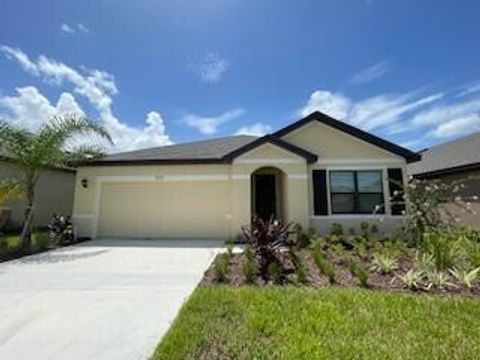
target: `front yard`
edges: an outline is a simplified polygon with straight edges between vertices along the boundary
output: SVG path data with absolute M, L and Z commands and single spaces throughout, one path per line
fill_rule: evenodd
M 480 349 L 480 306 L 477 300 L 455 297 L 399 294 L 359 289 L 344 289 L 336 287 L 317 289 L 286 286 L 248 287 L 207 286 L 198 288 L 184 306 L 173 325 L 156 350 L 152 359 L 376 359 L 477 359 Z

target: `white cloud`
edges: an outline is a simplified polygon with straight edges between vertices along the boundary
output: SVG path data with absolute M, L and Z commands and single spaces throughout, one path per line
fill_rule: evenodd
M 71 34 L 75 33 L 75 30 L 69 25 L 65 23 L 63 23 L 60 28 L 63 33 Z
M 190 63 L 188 67 L 196 74 L 205 82 L 213 84 L 219 82 L 222 78 L 224 74 L 227 70 L 229 66 L 229 62 L 225 59 L 221 57 L 218 53 L 214 52 L 208 52 L 197 62 Z
M 173 143 L 166 132 L 163 119 L 158 112 L 148 112 L 144 127 L 133 127 L 123 122 L 115 116 L 112 110 L 113 96 L 118 93 L 114 76 L 101 70 L 83 68 L 83 73 L 63 63 L 42 55 L 34 62 L 19 49 L 2 46 L 0 50 L 10 59 L 16 60 L 24 70 L 33 75 L 42 78 L 48 83 L 55 86 L 71 86 L 74 93 L 85 98 L 98 113 L 101 124 L 105 126 L 111 135 L 115 143 L 114 147 L 107 148 L 108 151 L 130 150 L 143 147 L 167 145 Z M 49 101 L 33 87 L 28 87 L 27 90 L 17 90 L 21 99 L 11 98 L 4 99 L 4 107 L 8 109 L 11 114 L 12 121 L 17 121 L 27 126 L 34 126 L 35 121 L 27 119 L 37 119 L 43 121 L 55 112 L 49 108 Z M 72 99 L 72 94 L 61 96 L 56 110 L 67 108 L 75 109 Z
M 445 139 L 465 135 L 480 130 L 480 114 L 471 114 L 463 117 L 456 118 L 441 124 L 437 126 L 434 130 L 430 131 L 428 135 L 436 138 Z
M 83 34 L 87 34 L 91 31 L 84 25 L 85 24 L 79 23 L 75 25 L 70 25 L 66 23 L 62 23 L 60 29 L 62 33 L 67 34 L 74 34 L 78 32 L 85 33 Z
M 210 135 L 217 133 L 218 127 L 226 123 L 239 117 L 245 113 L 245 109 L 238 108 L 226 112 L 221 114 L 217 116 L 211 116 L 207 117 L 194 114 L 186 114 L 182 119 L 187 125 L 196 129 L 203 134 Z
M 325 90 L 316 90 L 311 95 L 304 107 L 299 112 L 303 117 L 316 110 L 323 112 L 335 118 L 345 121 L 368 131 L 384 131 L 389 135 L 410 134 L 416 138 L 420 138 L 426 143 L 436 139 L 455 137 L 477 130 L 480 125 L 480 98 L 476 98 L 459 101 L 457 95 L 448 97 L 442 92 L 427 94 L 422 89 L 398 95 L 384 94 L 356 101 L 342 94 L 332 92 Z M 403 143 L 412 144 L 412 140 L 408 140 Z
M 312 112 L 317 110 L 327 114 L 335 118 L 343 120 L 367 130 L 373 130 L 390 126 L 395 125 L 408 114 L 417 109 L 439 100 L 443 97 L 443 93 L 437 93 L 424 96 L 419 96 L 416 91 L 401 95 L 380 95 L 364 99 L 359 101 L 355 101 L 341 94 L 332 92 L 325 90 L 316 90 L 311 95 L 307 103 L 300 111 L 301 116 L 305 116 Z
M 27 129 L 33 131 L 39 128 L 42 123 L 57 115 L 75 114 L 84 115 L 83 111 L 72 94 L 65 92 L 61 94 L 56 104 L 52 105 L 48 99 L 44 95 L 40 93 L 38 89 L 32 86 L 16 88 L 17 95 L 0 97 L 0 112 L 1 116 L 11 123 L 20 124 Z
M 390 69 L 390 61 L 384 60 L 362 70 L 356 74 L 352 77 L 351 82 L 357 84 L 366 83 L 374 80 L 382 76 L 387 73 Z
M 458 94 L 458 97 L 461 97 L 470 95 L 475 93 L 480 92 L 480 83 L 478 80 L 477 82 L 468 84 L 469 85 L 464 86 L 462 91 Z
M 333 93 L 329 91 L 325 90 L 316 90 L 311 94 L 309 99 L 306 105 L 302 108 L 300 112 L 301 116 L 306 116 L 311 113 L 318 110 L 323 112 L 333 117 L 341 119 L 345 119 L 349 110 L 351 107 L 351 100 L 341 94 L 337 93 Z
M 263 136 L 271 132 L 272 130 L 271 126 L 269 125 L 264 124 L 260 123 L 255 123 L 255 124 L 239 128 L 235 133 L 235 135 L 244 135 L 259 136 Z
M 89 28 L 87 28 L 84 24 L 80 23 L 78 23 L 77 26 L 78 30 L 86 34 L 88 34 L 90 32 Z

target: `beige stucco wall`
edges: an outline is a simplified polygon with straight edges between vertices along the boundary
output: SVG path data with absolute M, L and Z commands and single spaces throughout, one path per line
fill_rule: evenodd
M 388 183 L 386 170 L 390 167 L 399 167 L 405 170 L 405 160 L 395 155 L 336 130 L 314 122 L 285 136 L 285 140 L 319 155 L 319 161 L 314 164 L 307 164 L 304 158 L 269 143 L 260 146 L 235 159 L 232 164 L 212 165 L 123 166 L 86 167 L 78 169 L 75 194 L 75 221 L 80 236 L 94 236 L 185 237 L 212 236 L 224 238 L 235 238 L 240 235 L 242 226 L 248 224 L 251 216 L 251 174 L 265 166 L 276 168 L 282 172 L 282 205 L 284 220 L 300 223 L 305 229 L 312 228 L 321 232 L 327 232 L 333 222 L 343 223 L 346 228 L 357 227 L 365 220 L 376 224 L 385 232 L 393 231 L 401 224 L 402 218 L 390 216 Z M 312 169 L 338 169 L 378 169 L 383 172 L 385 201 L 387 208 L 385 215 L 345 215 L 313 216 Z M 87 179 L 89 183 L 87 190 L 80 186 L 81 179 Z M 139 208 L 141 216 L 131 210 Z
M 365 221 L 377 225 L 382 232 L 389 233 L 397 230 L 403 224 L 403 216 L 391 216 L 388 179 L 387 168 L 402 168 L 405 182 L 407 178 L 406 171 L 406 163 L 405 159 L 324 124 L 315 121 L 285 135 L 282 139 L 318 155 L 318 161 L 307 166 L 308 179 L 308 190 L 309 226 L 317 232 L 322 233 L 328 233 L 333 223 L 341 223 L 346 230 L 352 228 L 359 232 L 361 223 Z M 327 189 L 329 189 L 329 170 L 377 170 L 382 171 L 385 214 L 374 215 L 354 214 L 332 214 L 330 206 L 330 196 L 327 196 L 329 212 L 329 216 L 315 216 L 313 209 L 313 193 L 312 172 L 316 169 L 325 169 L 327 173 Z
M 70 171 L 56 170 L 45 170 L 40 173 L 39 179 L 35 189 L 36 199 L 36 207 L 34 221 L 34 226 L 39 226 L 43 227 L 47 225 L 49 220 L 53 213 L 68 215 L 72 214 L 74 191 L 75 173 Z M 9 228 L 17 228 L 22 226 L 23 222 L 26 203 L 25 199 L 13 199 L 3 205 L 11 210 L 11 214 L 7 226 Z M 2 161 L 0 164 L 0 181 L 6 180 L 20 176 L 19 170 L 11 163 Z
M 480 170 L 473 170 L 475 171 L 464 172 L 456 174 L 442 176 L 440 179 L 445 183 L 449 183 L 461 181 L 464 185 L 464 189 L 452 195 L 452 197 L 461 196 L 465 202 L 471 202 L 471 212 L 466 211 L 457 205 L 453 201 L 447 205 L 447 209 L 454 215 L 460 219 L 459 223 L 466 226 L 480 228 L 480 200 L 472 200 L 472 197 L 476 196 L 480 199 Z

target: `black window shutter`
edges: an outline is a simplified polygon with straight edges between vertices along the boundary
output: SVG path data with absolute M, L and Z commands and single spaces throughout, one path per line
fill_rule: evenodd
M 392 204 L 391 209 L 393 215 L 401 215 L 405 209 L 404 198 L 403 194 L 404 188 L 402 172 L 402 168 L 389 168 L 388 171 L 389 187 L 389 191 Z M 397 195 L 393 194 L 398 191 Z
M 327 191 L 326 174 L 326 170 L 313 170 L 313 187 L 314 209 L 314 215 L 328 215 Z

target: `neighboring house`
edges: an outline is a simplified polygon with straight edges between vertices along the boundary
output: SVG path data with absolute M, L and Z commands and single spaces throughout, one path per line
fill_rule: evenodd
M 447 183 L 460 180 L 464 183 L 465 187 L 461 192 L 451 195 L 454 196 L 461 196 L 470 199 L 474 196 L 480 196 L 480 131 L 471 135 L 421 151 L 422 160 L 408 165 L 408 173 L 416 177 L 427 179 L 440 179 Z M 460 210 L 457 206 L 450 204 L 449 209 L 459 216 L 463 224 L 480 227 L 480 202 L 475 200 L 471 201 L 473 213 L 467 213 Z
M 362 221 L 374 222 L 386 230 L 395 229 L 402 221 L 401 207 L 391 208 L 390 196 L 398 185 L 390 185 L 389 178 L 396 184 L 405 180 L 407 163 L 420 158 L 417 154 L 318 112 L 316 112 L 273 134 L 262 137 L 238 136 L 141 150 L 110 155 L 84 163 L 78 169 L 75 195 L 74 218 L 79 236 L 110 238 L 126 237 L 147 238 L 236 238 L 253 214 L 299 223 L 306 229 L 313 228 L 320 232 L 328 231 L 332 223 L 342 223 L 347 228 L 358 227 Z M 373 214 L 376 204 L 382 204 L 381 214 Z
M 72 214 L 74 190 L 75 184 L 75 171 L 70 169 L 46 169 L 42 171 L 35 189 L 36 201 L 35 207 L 34 226 L 46 227 L 53 213 L 68 215 Z M 15 198 L 0 206 L 1 212 L 4 214 L 0 220 L 0 230 L 18 229 L 23 225 L 26 202 L 25 198 Z M 19 169 L 5 156 L 0 159 L 0 182 L 8 180 L 20 176 Z M 7 221 L 2 229 L 3 217 L 6 213 Z

